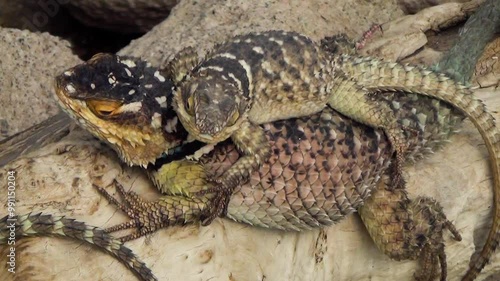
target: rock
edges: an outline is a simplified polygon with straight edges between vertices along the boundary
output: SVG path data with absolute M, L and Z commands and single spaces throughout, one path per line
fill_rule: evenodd
M 314 39 L 318 40 L 328 35 L 345 33 L 352 38 L 358 38 L 375 23 L 382 23 L 402 16 L 402 11 L 393 3 L 389 4 L 385 1 L 340 0 L 334 3 L 319 1 L 298 1 L 284 2 L 279 0 L 261 1 L 249 1 L 239 0 L 228 3 L 215 0 L 203 1 L 192 1 L 181 1 L 167 19 L 144 36 L 136 40 L 119 52 L 119 54 L 137 56 L 145 59 L 156 65 L 163 64 L 174 54 L 183 48 L 189 46 L 194 46 L 201 54 L 214 44 L 236 34 L 273 29 L 293 30 L 307 35 Z
M 499 87 L 500 85 L 500 37 L 497 37 L 496 39 L 488 44 L 483 54 L 479 59 L 476 68 L 474 79 L 480 87 L 489 87 L 494 86 Z
M 458 22 L 464 21 L 467 17 L 471 15 L 483 1 L 481 0 L 475 0 L 465 3 L 449 3 L 428 8 L 414 15 L 408 15 L 381 25 L 383 32 L 375 32 L 369 45 L 361 51 L 366 55 L 383 57 L 393 61 L 398 61 L 406 58 L 414 53 L 426 45 L 428 41 L 426 32 L 431 31 L 438 32 L 456 24 Z
M 439 5 L 446 3 L 455 2 L 461 3 L 466 2 L 471 0 L 400 0 L 398 1 L 405 13 L 410 14 L 414 14 L 426 8 Z
M 21 29 L 26 29 L 34 32 L 39 31 L 43 32 L 48 31 L 60 30 L 64 29 L 68 20 L 68 13 L 64 11 L 59 3 L 64 1 L 48 0 L 44 1 L 32 0 L 22 0 L 16 1 L 4 0 L 0 0 L 0 26 Z
M 173 7 L 177 4 L 178 0 L 130 0 L 126 1 L 120 0 L 113 0 L 109 1 L 101 0 L 94 1 L 90 0 L 75 0 L 73 1 L 65 1 L 71 14 L 85 24 L 91 26 L 111 30 L 122 33 L 141 33 L 149 31 L 153 27 L 165 19 L 169 14 Z
M 0 46 L 3 56 L 0 63 L 0 104 L 7 105 L 0 112 L 0 124 L 1 138 L 14 134 L 57 113 L 59 109 L 52 95 L 53 91 L 53 80 L 56 74 L 60 72 L 69 65 L 77 64 L 81 61 L 72 53 L 68 42 L 52 36 L 46 33 L 33 33 L 16 29 L 0 28 Z

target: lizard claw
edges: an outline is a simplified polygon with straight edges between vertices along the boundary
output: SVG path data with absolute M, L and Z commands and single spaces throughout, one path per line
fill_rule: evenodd
M 201 216 L 201 225 L 206 226 L 213 222 L 214 219 L 218 217 L 224 217 L 227 213 L 227 209 L 232 192 L 228 189 L 223 189 L 215 194 L 215 197 L 210 200 L 209 208 L 204 211 Z
M 101 194 L 111 203 L 115 205 L 126 214 L 131 220 L 110 227 L 104 230 L 108 233 L 128 229 L 135 229 L 134 233 L 118 238 L 123 242 L 130 241 L 154 232 L 165 227 L 175 225 L 181 225 L 198 222 L 200 218 L 209 207 L 208 203 L 210 199 L 208 196 L 197 198 L 173 195 L 169 196 L 165 196 L 153 201 L 144 201 L 139 195 L 134 192 L 124 190 L 123 186 L 114 180 L 114 184 L 124 203 L 119 201 L 108 193 L 104 188 L 94 185 Z
M 119 240 L 122 242 L 133 240 L 146 235 L 155 231 L 163 226 L 162 222 L 157 220 L 155 216 L 149 215 L 155 211 L 154 206 L 155 202 L 147 202 L 140 198 L 139 195 L 132 191 L 126 192 L 122 185 L 115 180 L 113 183 L 124 202 L 120 202 L 109 193 L 102 187 L 95 185 L 94 186 L 109 202 L 115 205 L 126 214 L 132 220 L 109 227 L 105 229 L 106 234 L 127 229 L 136 228 L 137 230 L 131 234 L 120 237 Z

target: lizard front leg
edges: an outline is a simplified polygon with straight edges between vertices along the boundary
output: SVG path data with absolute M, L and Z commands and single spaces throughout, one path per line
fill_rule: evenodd
M 202 166 L 194 162 L 186 160 L 181 161 L 175 161 L 164 165 L 156 171 L 150 172 L 150 176 L 159 189 L 165 193 L 170 194 L 153 201 L 145 201 L 140 196 L 133 192 L 127 192 L 116 180 L 114 183 L 123 200 L 123 204 L 116 199 L 102 187 L 95 186 L 100 193 L 111 203 L 114 204 L 130 217 L 130 221 L 113 226 L 106 229 L 107 233 L 133 228 L 137 229 L 133 233 L 119 238 L 123 242 L 136 239 L 140 237 L 154 232 L 159 229 L 169 226 L 176 225 L 181 225 L 198 222 L 208 207 L 212 194 L 208 194 L 204 196 L 193 196 L 202 188 L 210 185 L 206 178 L 205 172 Z M 184 194 L 182 195 L 170 195 L 172 194 Z
M 217 217 L 226 215 L 229 200 L 235 188 L 249 179 L 250 174 L 254 171 L 265 161 L 271 156 L 271 146 L 263 129 L 259 126 L 253 124 L 246 120 L 241 125 L 240 129 L 235 131 L 231 136 L 231 139 L 241 152 L 243 156 L 238 159 L 223 175 L 214 180 L 220 185 L 214 188 L 205 189 L 201 194 L 206 194 L 214 191 L 216 194 L 211 203 L 211 207 L 208 213 L 206 213 L 201 224 L 208 225 Z
M 382 180 L 374 191 L 373 195 L 366 200 L 364 205 L 358 209 L 360 215 L 370 235 L 377 246 L 384 254 L 395 260 L 419 259 L 421 267 L 414 275 L 416 280 L 423 281 L 429 281 L 434 280 L 440 269 L 440 280 L 446 280 L 447 270 L 443 233 L 446 228 L 452 233 L 455 240 L 460 241 L 461 236 L 450 221 L 446 217 L 439 203 L 429 197 L 419 197 L 414 200 L 409 199 L 405 190 L 400 188 L 388 188 L 388 184 Z

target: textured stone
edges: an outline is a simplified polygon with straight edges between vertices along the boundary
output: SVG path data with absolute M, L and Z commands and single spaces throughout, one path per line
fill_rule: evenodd
M 32 33 L 28 31 L 0 27 L 0 50 L 2 50 L 2 57 L 0 61 L 0 104 L 4 105 L 0 111 L 0 129 L 2 138 L 16 133 L 57 113 L 59 109 L 53 97 L 53 77 L 66 67 L 80 62 L 79 58 L 72 54 L 69 43 L 46 33 Z
M 139 32 L 144 32 L 148 31 L 154 26 L 159 23 L 167 17 L 172 9 L 179 0 L 110 0 L 73 0 L 71 1 L 65 1 L 71 14 L 82 22 L 87 25 L 111 30 L 122 33 Z
M 318 40 L 326 36 L 343 32 L 354 38 L 358 38 L 375 23 L 382 23 L 401 16 L 402 12 L 398 7 L 395 0 L 385 1 L 342 0 L 333 2 L 317 1 L 282 1 L 278 0 L 256 1 L 237 0 L 228 2 L 215 0 L 199 1 L 189 0 L 180 2 L 169 17 L 147 34 L 123 49 L 118 53 L 141 57 L 156 65 L 161 64 L 182 48 L 193 45 L 200 53 L 216 43 L 224 40 L 231 36 L 248 32 L 275 29 L 293 30 L 307 35 L 314 39 Z
M 456 2 L 461 3 L 469 1 L 470 0 L 399 0 L 399 3 L 404 11 L 409 14 L 414 14 L 428 7 L 440 5 L 445 3 Z

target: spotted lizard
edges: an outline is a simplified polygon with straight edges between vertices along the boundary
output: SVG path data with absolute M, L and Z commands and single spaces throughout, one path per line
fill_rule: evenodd
M 391 192 L 399 203 L 394 203 L 394 215 L 405 219 L 394 227 L 373 214 L 379 210 L 380 199 L 371 203 L 368 198 L 387 169 L 392 158 L 390 144 L 383 132 L 364 126 L 338 114 L 330 108 L 325 108 L 322 112 L 308 117 L 272 122 L 261 126 L 272 149 L 271 157 L 251 174 L 251 180 L 237 189 L 228 209 L 228 218 L 254 225 L 284 230 L 298 230 L 331 225 L 365 204 L 363 218 L 378 246 L 394 259 L 415 259 L 422 255 L 429 256 L 429 262 L 423 264 L 419 275 L 430 279 L 429 272 L 436 272 L 440 262 L 445 277 L 446 275 L 442 230 L 449 229 L 459 237 L 436 203 L 429 199 L 408 200 L 404 191 Z M 119 192 L 124 195 L 125 203 L 120 203 L 109 195 L 104 196 L 131 216 L 131 221 L 106 229 L 111 232 L 128 228 L 138 228 L 136 232 L 123 237 L 123 241 L 134 239 L 168 225 L 194 223 L 200 220 L 210 206 L 211 195 L 196 197 L 197 191 L 214 186 L 209 179 L 220 176 L 241 157 L 234 145 L 224 142 L 197 162 L 182 160 L 170 162 L 178 156 L 179 151 L 190 145 L 195 149 L 199 147 L 187 141 L 188 134 L 173 112 L 170 81 L 142 61 L 108 55 L 99 55 L 88 62 L 66 71 L 57 78 L 56 89 L 61 105 L 76 120 L 93 134 L 113 147 L 126 163 L 143 166 L 149 163 L 148 170 L 153 182 L 164 193 L 168 194 L 157 201 L 144 202 L 135 194 L 128 194 L 119 186 Z M 387 105 L 397 117 L 419 133 L 417 137 L 409 138 L 408 159 L 419 158 L 441 145 L 462 119 L 460 114 L 442 102 L 412 94 L 388 94 L 384 95 L 374 94 L 369 97 Z M 388 238 L 385 227 L 402 230 L 393 234 L 396 239 Z M 142 141 L 126 137 L 132 130 Z M 425 214 L 417 220 L 413 221 L 412 213 Z M 107 194 L 103 187 L 98 187 L 102 193 Z M 154 116 L 162 116 L 159 123 Z M 149 142 L 157 142 L 162 145 L 154 145 Z M 375 207 L 371 213 L 370 203 Z M 407 228 L 414 224 L 420 227 Z M 150 146 L 157 149 L 147 150 Z
M 474 96 L 471 89 L 449 78 L 445 75 L 419 66 L 412 66 L 366 57 L 343 54 L 331 55 L 310 39 L 295 32 L 279 31 L 269 31 L 240 35 L 214 47 L 200 63 L 196 62 L 197 54 L 189 48 L 173 61 L 169 69 L 173 72 L 169 75 L 176 78 L 176 90 L 174 96 L 174 107 L 181 122 L 192 137 L 207 143 L 217 143 L 229 137 L 245 155 L 223 175 L 216 179 L 221 185 L 214 189 L 220 191 L 213 217 L 223 212 L 233 188 L 248 179 L 249 175 L 269 154 L 270 150 L 261 128 L 257 124 L 288 118 L 312 114 L 328 105 L 342 114 L 364 124 L 382 129 L 386 132 L 394 150 L 398 151 L 395 163 L 396 187 L 400 182 L 400 168 L 404 151 L 399 144 L 407 140 L 405 132 L 385 105 L 378 105 L 367 98 L 367 93 L 389 92 L 394 91 L 418 94 L 433 97 L 448 103 L 470 118 L 480 133 L 488 149 L 494 182 L 495 206 L 494 222 L 480 258 L 472 267 L 482 268 L 498 244 L 500 227 L 500 136 L 494 119 L 480 100 Z

